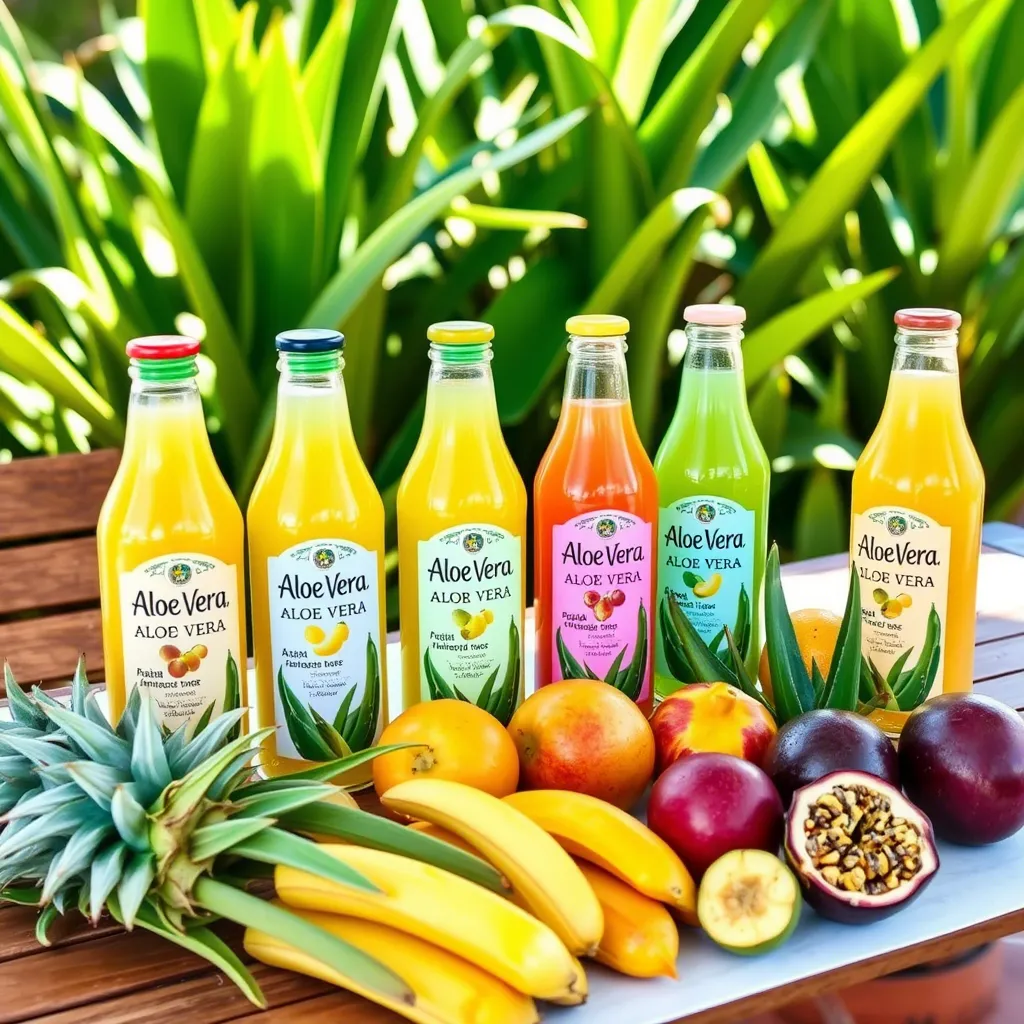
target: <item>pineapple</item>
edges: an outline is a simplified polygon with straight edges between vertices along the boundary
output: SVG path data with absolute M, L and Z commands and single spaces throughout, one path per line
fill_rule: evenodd
M 337 790 L 323 782 L 398 746 L 369 749 L 289 777 L 251 782 L 253 749 L 272 729 L 238 737 L 245 710 L 229 710 L 213 721 L 205 715 L 189 737 L 184 725 L 171 733 L 161 726 L 154 702 L 135 689 L 116 728 L 108 723 L 79 661 L 68 708 L 37 688 L 28 696 L 4 666 L 11 718 L 0 725 L 0 900 L 41 907 L 36 936 L 47 945 L 46 931 L 58 915 L 77 910 L 95 924 L 105 911 L 128 928 L 141 927 L 194 952 L 221 968 L 258 1007 L 267 1005 L 254 979 L 233 951 L 207 925 L 219 917 L 268 933 L 337 970 L 373 999 L 410 1000 L 413 994 L 394 972 L 355 946 L 246 890 L 246 884 L 279 864 L 294 867 L 343 885 L 377 892 L 373 883 L 296 832 L 311 831 L 414 857 L 501 891 L 502 877 L 483 861 L 448 844 L 357 809 L 324 802 Z

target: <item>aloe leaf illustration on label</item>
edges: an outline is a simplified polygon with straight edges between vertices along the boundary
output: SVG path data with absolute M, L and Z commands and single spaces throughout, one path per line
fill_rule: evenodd
M 569 650 L 562 637 L 560 629 L 556 631 L 556 648 L 563 679 L 585 679 L 600 680 L 614 686 L 635 701 L 641 693 L 647 669 L 648 641 L 648 616 L 641 600 L 637 615 L 636 639 L 632 646 L 628 643 L 621 647 L 603 676 L 594 671 L 586 661 L 581 665 Z M 626 655 L 632 648 L 632 656 L 626 668 L 621 667 Z
M 503 674 L 500 664 L 496 665 L 484 681 L 476 698 L 466 694 L 458 685 L 445 679 L 434 662 L 429 646 L 425 649 L 423 659 L 423 674 L 430 699 L 455 699 L 474 704 L 491 714 L 504 725 L 508 725 L 517 704 L 520 691 L 521 663 L 521 648 L 520 633 L 514 617 L 510 617 L 507 654 Z M 500 686 L 495 687 L 500 674 L 502 679 Z
M 376 644 L 368 636 L 366 647 L 366 667 L 361 699 L 355 708 L 351 707 L 358 688 L 355 684 L 348 687 L 335 713 L 331 722 L 311 704 L 304 705 L 285 679 L 284 668 L 279 668 L 277 680 L 284 721 L 288 736 L 300 757 L 310 761 L 326 761 L 348 756 L 370 746 L 376 735 L 379 715 L 380 691 L 379 659 Z

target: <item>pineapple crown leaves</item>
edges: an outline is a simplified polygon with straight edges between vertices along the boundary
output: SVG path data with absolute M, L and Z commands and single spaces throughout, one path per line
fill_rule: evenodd
M 766 642 L 774 701 L 769 701 L 751 678 L 731 630 L 724 627 L 727 657 L 718 656 L 703 640 L 675 599 L 670 596 L 663 611 L 671 628 L 672 653 L 686 676 L 683 683 L 722 681 L 732 684 L 765 707 L 780 725 L 793 718 L 817 708 L 832 708 L 867 713 L 874 707 L 860 701 L 862 687 L 860 583 L 855 564 L 851 564 L 847 602 L 827 676 L 823 677 L 815 662 L 810 673 L 806 668 L 783 591 L 778 546 L 773 544 L 767 559 L 765 582 L 765 612 Z

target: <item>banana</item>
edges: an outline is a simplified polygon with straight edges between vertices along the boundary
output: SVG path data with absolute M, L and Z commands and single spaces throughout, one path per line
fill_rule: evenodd
M 514 793 L 503 800 L 551 835 L 570 855 L 593 863 L 626 882 L 641 893 L 677 909 L 687 924 L 696 925 L 696 889 L 692 878 L 683 863 L 667 844 L 641 822 L 621 809 L 589 795 L 559 790 L 535 790 Z
M 396 972 L 416 996 L 414 1003 L 380 999 L 370 992 L 358 992 L 418 1024 L 534 1024 L 540 1019 L 532 999 L 518 992 L 477 966 L 417 937 L 379 923 L 331 914 L 301 910 L 293 911 L 296 915 L 361 949 Z M 350 981 L 336 971 L 276 938 L 251 928 L 245 931 L 244 944 L 246 952 L 260 962 L 315 977 L 346 989 L 352 989 Z
M 421 778 L 401 782 L 382 795 L 382 803 L 391 810 L 441 826 L 470 843 L 504 875 L 532 913 L 551 927 L 573 955 L 589 956 L 597 949 L 603 929 L 603 919 L 599 902 L 572 858 L 542 829 L 508 804 L 486 793 L 452 781 Z
M 477 849 L 468 842 L 452 832 L 442 827 L 428 822 L 419 821 L 410 823 L 407 827 L 412 830 L 424 833 L 474 855 L 479 856 Z
M 678 931 L 669 911 L 659 902 L 644 895 L 613 875 L 581 859 L 577 864 L 598 896 L 605 917 L 605 930 L 595 959 L 620 973 L 641 978 L 661 976 L 677 977 L 676 967 L 679 945 Z
M 374 849 L 343 845 L 322 845 L 321 849 L 359 871 L 381 890 L 379 895 L 336 884 L 290 867 L 278 866 L 275 870 L 275 885 L 279 898 L 291 907 L 352 916 L 386 925 L 417 936 L 471 962 L 526 995 L 573 1004 L 585 1000 L 587 979 L 553 930 L 498 895 L 448 872 L 412 859 Z

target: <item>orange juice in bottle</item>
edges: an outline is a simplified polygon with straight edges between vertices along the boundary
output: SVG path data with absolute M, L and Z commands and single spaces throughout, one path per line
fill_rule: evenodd
M 422 700 L 456 697 L 482 706 L 506 725 L 522 695 L 522 673 L 527 501 L 525 488 L 501 433 L 490 366 L 493 326 L 473 321 L 448 321 L 428 328 L 431 366 L 422 431 L 397 493 L 403 688 L 405 708 Z
M 628 321 L 619 316 L 587 315 L 571 317 L 566 326 L 570 335 L 569 358 L 561 415 L 534 482 L 537 686 L 561 679 L 598 677 L 625 691 L 648 714 L 652 706 L 652 631 L 650 617 L 654 605 L 656 524 L 659 516 L 657 477 L 636 430 L 629 399 L 625 356 Z
M 356 447 L 342 375 L 344 336 L 333 330 L 304 329 L 284 332 L 277 339 L 280 375 L 276 420 L 269 453 L 252 495 L 247 513 L 255 663 L 257 720 L 260 727 L 277 726 L 277 732 L 264 740 L 260 764 L 268 776 L 289 773 L 372 746 L 386 717 L 384 562 L 384 506 Z M 355 787 L 370 782 L 369 764 L 334 780 Z
M 956 348 L 960 315 L 947 309 L 903 309 L 896 314 L 896 351 L 885 404 L 877 427 L 859 459 L 853 475 L 851 553 L 860 578 L 863 627 L 862 649 L 877 679 L 884 677 L 887 708 L 874 716 L 889 732 L 898 733 L 908 712 L 935 693 L 969 690 L 972 686 L 977 575 L 984 500 L 984 475 L 963 418 Z
M 138 687 L 155 698 L 165 725 L 172 729 L 198 718 L 211 708 L 214 717 L 228 707 L 245 704 L 244 526 L 239 508 L 216 463 L 208 437 L 196 375 L 199 343 L 187 338 L 157 337 L 134 340 L 127 347 L 133 378 L 122 459 L 101 511 L 97 529 L 106 678 L 111 718 L 117 721 L 132 690 Z

